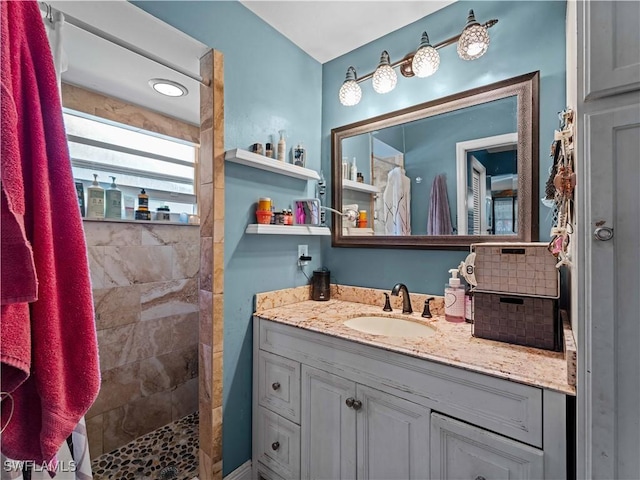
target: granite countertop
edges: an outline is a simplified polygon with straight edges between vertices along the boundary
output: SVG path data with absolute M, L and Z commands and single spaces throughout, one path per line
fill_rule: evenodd
M 431 319 L 421 318 L 422 306 L 427 295 L 411 294 L 414 314 L 407 315 L 398 310 L 400 297 L 392 297 L 393 312 L 382 312 L 384 296 L 382 290 L 333 285 L 331 300 L 322 302 L 309 300 L 309 287 L 302 287 L 258 294 L 256 298 L 256 317 L 341 338 L 372 346 L 525 384 L 548 389 L 575 396 L 575 350 L 572 333 L 565 318 L 565 352 L 555 352 L 472 337 L 472 324 L 447 322 L 442 313 L 442 297 L 435 297 L 431 310 L 434 315 Z M 363 333 L 344 326 L 343 322 L 348 319 L 367 315 L 396 317 L 427 324 L 435 329 L 434 334 L 424 338 L 390 337 Z

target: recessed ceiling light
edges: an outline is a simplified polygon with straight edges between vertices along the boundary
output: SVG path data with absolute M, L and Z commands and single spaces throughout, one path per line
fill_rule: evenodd
M 171 80 L 156 78 L 150 80 L 149 84 L 153 89 L 159 93 L 167 96 L 174 97 L 186 96 L 188 92 L 187 88 L 180 84 Z

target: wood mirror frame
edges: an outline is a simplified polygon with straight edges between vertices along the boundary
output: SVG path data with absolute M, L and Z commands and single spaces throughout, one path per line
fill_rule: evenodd
M 516 235 L 447 235 L 377 236 L 343 235 L 343 218 L 333 212 L 332 247 L 397 248 L 467 250 L 472 243 L 491 242 L 530 242 L 538 240 L 539 180 L 539 71 L 527 74 L 469 90 L 431 101 L 332 129 L 331 133 L 332 153 L 332 207 L 340 211 L 343 203 L 342 166 L 342 140 L 346 138 L 473 106 L 512 96 L 517 96 L 517 129 L 518 133 L 517 156 L 518 188 L 518 231 Z M 456 161 L 453 155 L 451 161 Z

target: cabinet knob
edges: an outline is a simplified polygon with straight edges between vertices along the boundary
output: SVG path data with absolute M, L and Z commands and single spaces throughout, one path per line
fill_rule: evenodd
M 478 476 L 474 479 L 477 480 L 486 480 L 485 477 L 481 476 Z
M 350 397 L 346 399 L 345 403 L 349 408 L 353 408 L 355 401 L 355 399 L 351 397 Z
M 272 389 L 274 390 L 278 390 L 280 387 L 281 386 L 279 382 L 274 382 L 272 385 Z
M 353 403 L 353 409 L 356 410 L 360 410 L 362 407 L 362 402 L 358 400 L 355 400 Z
M 274 442 L 273 442 L 271 446 L 274 451 L 278 450 L 280 446 L 280 445 L 278 441 Z

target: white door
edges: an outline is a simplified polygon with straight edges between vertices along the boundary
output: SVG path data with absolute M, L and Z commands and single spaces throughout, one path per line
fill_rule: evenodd
M 413 480 L 429 478 L 429 422 L 430 410 L 425 407 L 371 388 L 357 385 L 357 400 L 361 402 L 361 406 L 357 411 L 357 453 L 358 479 L 381 480 Z
M 638 26 L 640 19 L 640 3 L 636 1 L 585 1 L 584 6 L 584 41 L 586 49 L 584 75 L 584 96 L 590 99 L 602 97 L 640 89 L 640 30 Z
M 577 477 L 599 479 L 640 479 L 640 152 L 640 35 L 638 27 L 640 3 L 633 1 L 594 1 L 580 0 L 575 11 L 577 50 L 572 54 L 577 60 L 577 172 L 577 283 L 574 289 L 573 320 L 577 328 L 578 350 L 577 422 Z
M 476 480 L 521 480 L 528 479 L 535 480 L 544 478 L 544 463 L 542 451 L 521 443 L 434 412 L 431 418 L 431 479 L 436 480 L 457 480 L 461 479 Z
M 349 406 L 356 396 L 356 387 L 355 383 L 334 375 L 303 365 L 302 369 L 301 418 L 301 478 L 311 480 L 344 480 L 356 478 L 356 410 Z
M 591 478 L 640 479 L 640 195 L 640 104 L 622 102 L 621 106 L 588 114 L 584 117 L 585 166 L 589 184 L 584 185 L 586 197 L 585 232 L 584 298 L 585 336 L 583 358 L 583 385 L 578 386 L 578 394 L 585 393 L 586 397 L 578 398 L 587 414 L 587 424 L 584 431 L 590 452 L 586 454 L 587 470 L 583 473 Z M 583 438 L 579 430 L 579 441 Z

